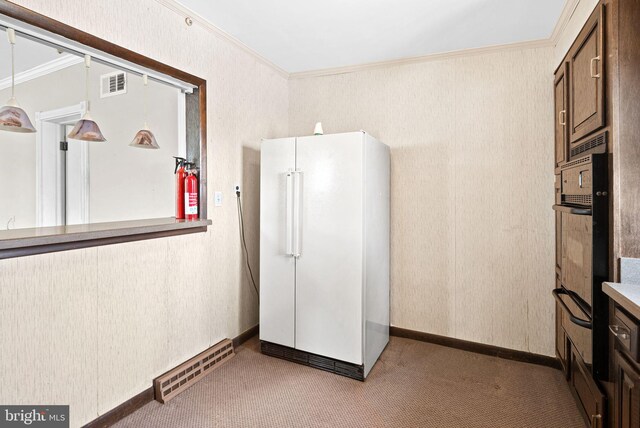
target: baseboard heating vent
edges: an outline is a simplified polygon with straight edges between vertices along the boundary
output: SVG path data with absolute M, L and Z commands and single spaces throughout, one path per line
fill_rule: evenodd
M 228 361 L 235 355 L 232 340 L 226 339 L 164 374 L 154 380 L 155 399 L 161 403 L 165 403 L 190 387 L 203 378 L 212 371 L 216 369 Z

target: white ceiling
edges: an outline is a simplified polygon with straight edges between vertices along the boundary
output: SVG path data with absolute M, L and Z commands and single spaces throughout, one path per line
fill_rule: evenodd
M 287 72 L 297 72 L 383 61 L 451 51 L 549 38 L 564 7 L 565 0 L 306 0 L 178 0 L 178 2 L 245 44 Z
M 56 49 L 24 38 L 17 34 L 15 49 L 15 72 L 19 73 L 59 58 L 61 56 Z M 10 45 L 7 38 L 6 32 L 0 28 L 0 80 L 11 76 L 11 56 Z

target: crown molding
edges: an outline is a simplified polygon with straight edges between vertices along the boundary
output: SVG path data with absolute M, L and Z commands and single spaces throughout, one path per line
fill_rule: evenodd
M 276 65 L 242 42 L 210 22 L 205 18 L 174 0 L 154 0 L 183 17 L 192 19 L 194 24 L 198 24 L 207 30 L 224 39 L 255 58 L 260 62 L 271 68 L 283 77 L 290 80 L 341 74 L 426 62 L 493 53 L 503 51 L 542 48 L 555 46 L 579 4 L 581 0 L 565 0 L 565 5 L 558 21 L 555 26 L 551 36 L 547 39 L 541 39 L 537 40 L 475 48 L 411 57 L 347 66 L 290 73 Z
M 550 39 L 555 47 L 558 43 L 560 38 L 564 32 L 569 22 L 576 10 L 581 0 L 565 0 L 565 4 L 562 12 L 558 20 L 550 38 Z
M 47 62 L 25 71 L 21 72 L 15 74 L 15 85 L 19 84 L 38 78 L 63 69 L 83 62 L 84 59 L 75 55 L 65 54 L 54 60 Z M 11 87 L 11 76 L 0 80 L 0 90 L 6 89 Z
M 156 2 L 164 6 L 175 13 L 185 18 L 190 17 L 194 24 L 199 25 L 210 32 L 222 38 L 246 53 L 252 56 L 261 63 L 267 66 L 286 79 L 289 77 L 289 73 L 264 57 L 260 54 L 239 40 L 218 27 L 214 25 L 205 18 L 174 0 L 156 0 Z
M 476 48 L 466 49 L 414 57 L 402 58 L 394 60 L 382 61 L 349 66 L 299 72 L 292 73 L 288 76 L 290 80 L 350 73 L 405 65 L 419 63 L 444 60 L 448 59 L 480 55 L 513 50 L 519 50 L 552 47 L 551 39 L 543 39 L 538 40 Z

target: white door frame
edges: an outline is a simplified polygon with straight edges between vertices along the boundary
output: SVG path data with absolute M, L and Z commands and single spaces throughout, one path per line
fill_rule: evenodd
M 57 109 L 39 112 L 35 113 L 36 126 L 39 131 L 36 135 L 36 223 L 37 227 L 64 225 L 65 202 L 63 191 L 65 185 L 64 181 L 65 177 L 62 165 L 62 156 L 58 143 L 60 139 L 59 130 L 61 125 L 71 124 L 81 119 L 86 111 L 86 102 Z M 89 153 L 88 144 L 82 142 L 80 148 L 81 160 L 81 175 L 83 179 L 80 185 L 82 197 L 81 211 L 82 223 L 89 223 Z M 52 146 L 51 141 L 57 142 Z
M 180 90 L 177 97 L 178 115 L 178 125 L 177 129 L 178 133 L 177 137 L 178 145 L 178 152 L 177 156 L 181 157 L 186 158 L 186 94 Z

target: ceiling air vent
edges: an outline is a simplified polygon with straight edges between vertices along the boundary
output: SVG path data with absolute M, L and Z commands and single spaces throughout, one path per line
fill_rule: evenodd
M 101 75 L 100 80 L 100 94 L 101 98 L 124 94 L 127 92 L 127 81 L 125 72 L 114 72 L 110 73 Z

